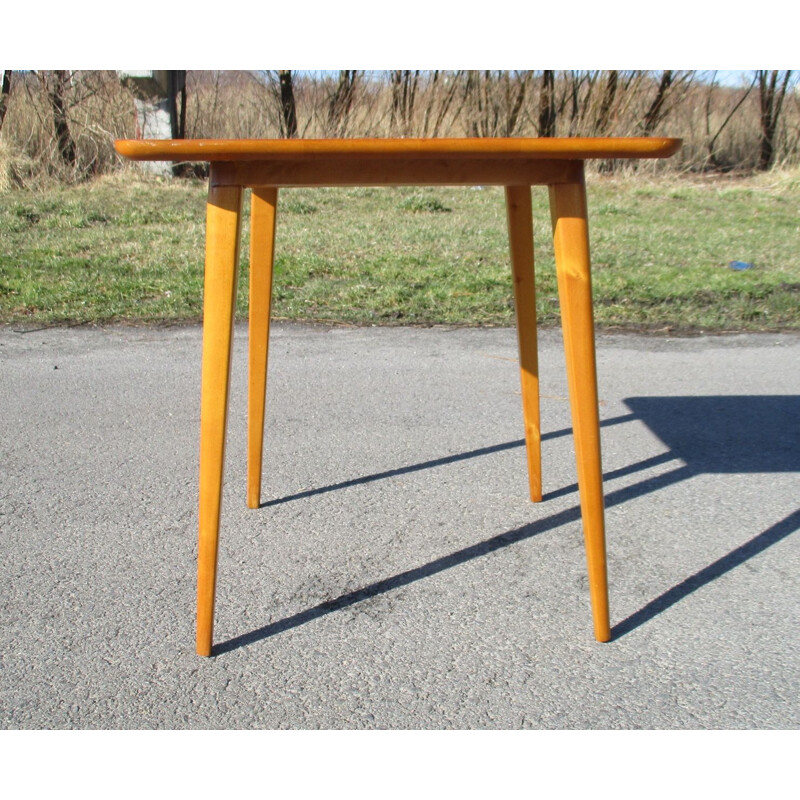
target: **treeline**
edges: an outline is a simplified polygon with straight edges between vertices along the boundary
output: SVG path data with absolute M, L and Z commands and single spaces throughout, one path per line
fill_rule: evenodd
M 185 89 L 175 101 L 180 105 L 181 133 L 185 138 L 591 136 L 679 136 L 686 142 L 679 156 L 651 168 L 690 171 L 749 171 L 796 165 L 800 159 L 800 95 L 793 71 L 753 71 L 745 74 L 742 86 L 724 86 L 715 72 L 681 71 L 436 71 L 400 70 L 377 72 L 350 70 L 322 73 L 267 71 L 188 71 Z M 0 179 L 6 184 L 29 185 L 45 175 L 73 181 L 115 170 L 121 163 L 113 149 L 113 140 L 138 135 L 133 96 L 114 71 L 4 71 L 0 96 Z

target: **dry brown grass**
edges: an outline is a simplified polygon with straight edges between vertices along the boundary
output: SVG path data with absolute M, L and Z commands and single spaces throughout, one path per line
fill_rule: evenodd
M 389 73 L 358 73 L 351 108 L 339 121 L 332 121 L 329 109 L 339 76 L 335 73 L 295 73 L 294 83 L 299 137 L 312 138 L 331 136 L 362 137 L 409 136 L 539 135 L 543 83 L 539 72 L 428 72 L 406 74 L 402 105 L 394 98 Z M 48 97 L 36 74 L 14 73 L 0 149 L 0 189 L 16 186 L 34 187 L 49 182 L 72 182 L 119 169 L 121 161 L 113 149 L 113 139 L 136 136 L 133 97 L 112 71 L 74 72 L 66 96 L 70 130 L 76 146 L 76 163 L 68 168 L 59 155 Z M 731 89 L 708 83 L 708 74 L 678 72 L 665 100 L 664 116 L 651 133 L 682 137 L 685 145 L 677 158 L 637 167 L 646 174 L 655 172 L 752 171 L 759 153 L 759 114 L 757 90 Z M 282 130 L 276 72 L 188 72 L 187 80 L 186 136 L 192 138 L 277 138 Z M 609 91 L 610 73 L 603 71 L 584 73 L 556 72 L 554 89 L 555 133 L 559 136 L 592 135 L 641 136 L 645 118 L 658 89 L 658 73 L 619 72 L 614 92 Z M 800 164 L 800 96 L 796 89 L 787 95 L 777 141 L 777 166 L 785 167 Z
M 119 166 L 119 159 L 113 148 L 113 139 L 135 135 L 135 118 L 132 97 L 120 84 L 114 71 L 74 72 L 67 98 L 70 130 L 76 146 L 76 165 L 67 167 L 59 156 L 54 130 L 52 109 L 40 83 L 33 74 L 15 72 L 2 133 L 4 147 L 0 159 L 0 183 L 22 186 L 34 186 L 49 180 L 68 182 L 109 172 Z

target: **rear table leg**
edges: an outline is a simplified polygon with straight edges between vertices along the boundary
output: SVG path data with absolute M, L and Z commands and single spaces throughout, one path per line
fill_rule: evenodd
M 278 189 L 273 187 L 252 189 L 251 195 L 250 272 L 249 353 L 247 494 L 247 504 L 250 509 L 259 508 L 261 493 L 262 461 L 271 305 L 276 215 Z
M 529 186 L 509 186 L 505 189 L 518 338 L 521 386 L 529 480 L 530 496 L 534 503 L 542 500 L 540 406 L 539 389 L 537 329 L 533 232 L 532 219 L 531 190 Z

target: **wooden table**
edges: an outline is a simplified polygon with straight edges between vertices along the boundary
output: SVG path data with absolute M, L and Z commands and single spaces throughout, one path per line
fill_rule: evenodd
M 583 525 L 595 635 L 599 642 L 610 639 L 599 427 L 584 161 L 588 159 L 666 158 L 680 149 L 680 140 L 663 138 L 255 140 L 117 140 L 117 152 L 133 160 L 202 161 L 211 163 L 207 207 L 201 416 L 200 491 L 197 606 L 197 653 L 211 656 L 219 526 L 243 190 L 251 187 L 248 456 L 247 506 L 259 508 L 273 260 L 278 189 L 282 187 L 433 185 L 502 185 L 505 189 L 519 349 L 523 412 L 531 500 L 542 499 L 537 348 L 531 185 L 548 185 Z

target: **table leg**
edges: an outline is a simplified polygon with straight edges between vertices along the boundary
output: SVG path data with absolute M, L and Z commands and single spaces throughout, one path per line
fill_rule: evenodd
M 530 497 L 534 503 L 542 500 L 540 406 L 539 391 L 536 303 L 531 191 L 530 186 L 507 186 L 505 192 L 517 325 L 522 400 L 528 467 Z
M 278 190 L 273 187 L 251 189 L 250 271 L 249 350 L 248 419 L 247 506 L 252 509 L 260 507 L 265 408 L 274 252 L 276 214 Z
M 241 217 L 242 187 L 211 185 L 207 203 L 201 407 L 200 485 L 197 603 L 197 653 L 204 656 L 211 655 L 218 544 L 229 386 Z
M 604 512 L 597 389 L 586 195 L 582 172 L 579 180 L 573 183 L 550 186 L 550 204 L 553 228 L 555 256 L 574 435 L 581 506 L 595 634 L 597 641 L 608 641 L 610 637 L 604 523 Z

